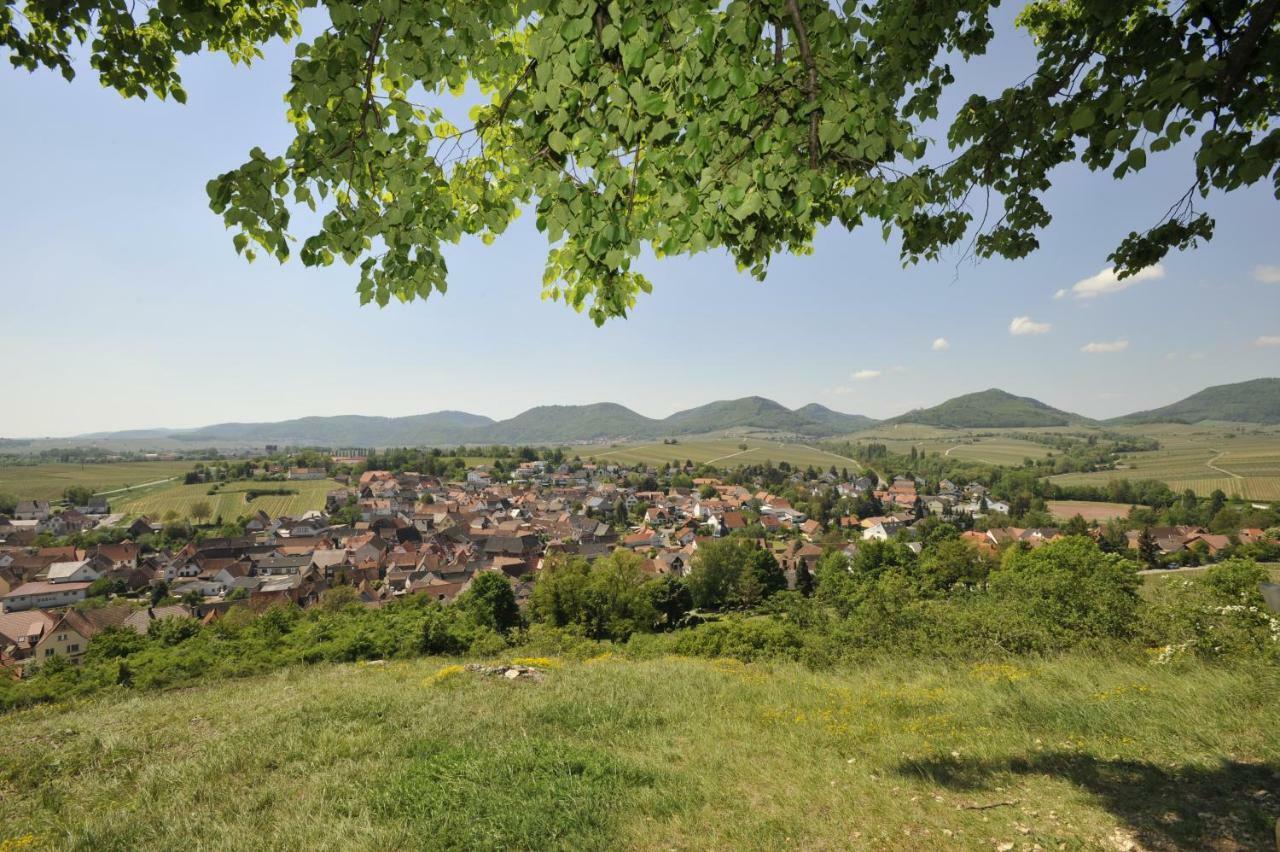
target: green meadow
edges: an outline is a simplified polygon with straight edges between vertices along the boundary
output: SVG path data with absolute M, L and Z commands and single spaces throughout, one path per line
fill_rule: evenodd
M 1264 666 L 1154 665 L 1146 659 L 1067 657 L 975 664 L 898 659 L 841 670 L 670 657 L 639 661 L 605 655 L 585 662 L 533 661 L 546 672 L 542 682 L 510 681 L 469 672 L 440 658 L 372 665 L 324 665 L 168 692 L 137 694 L 124 690 L 77 704 L 44 706 L 0 718 L 0 842 L 58 849 L 777 849 L 1269 849 L 1280 804 L 1280 673 Z

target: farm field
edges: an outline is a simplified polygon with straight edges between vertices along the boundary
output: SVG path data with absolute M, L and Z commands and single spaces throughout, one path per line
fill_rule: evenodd
M 933 850 L 1270 849 L 1275 838 L 1280 680 L 1262 664 L 1153 666 L 1146 659 L 1067 657 L 972 664 L 904 658 L 829 671 L 810 671 L 794 665 L 667 657 L 640 662 L 606 655 L 587 664 L 552 659 L 541 682 L 507 682 L 429 658 L 375 666 L 323 665 L 160 693 L 128 689 L 86 701 L 15 712 L 0 718 L 0 841 L 42 849 L 800 849 Z
M 1123 469 L 1090 473 L 1065 474 L 1053 477 L 1051 481 L 1063 484 L 1085 484 L 1100 485 L 1115 479 L 1154 479 L 1166 482 L 1175 491 L 1190 489 L 1204 497 L 1219 489 L 1230 496 L 1267 501 L 1280 500 L 1280 430 L 1197 425 L 1193 426 L 1170 426 L 1125 430 L 1157 438 L 1162 444 L 1160 450 L 1126 454 Z
M 858 443 L 882 443 L 892 452 L 906 454 L 913 448 L 922 453 L 937 454 L 984 463 L 1006 466 L 1019 466 L 1025 458 L 1039 459 L 1045 457 L 1053 451 L 1050 447 L 1020 438 L 1016 434 L 1041 433 L 1047 434 L 1057 431 L 1083 431 L 1058 429 L 968 430 L 943 429 L 912 424 L 901 424 L 891 427 L 877 427 L 849 436 L 848 440 Z
M 856 460 L 824 451 L 808 445 L 766 441 L 750 438 L 723 438 L 682 441 L 673 445 L 656 442 L 597 448 L 575 448 L 575 454 L 586 460 L 594 458 L 599 463 L 644 464 L 663 465 L 675 460 L 691 460 L 696 464 L 712 464 L 723 467 L 735 467 L 747 464 L 762 464 L 769 460 L 776 464 L 784 461 L 794 466 L 828 469 L 833 464 L 838 468 L 848 467 L 852 471 L 860 468 Z M 744 443 L 748 450 L 739 449 Z
M 96 492 L 113 490 L 133 485 L 139 485 L 184 474 L 194 466 L 194 460 L 176 461 L 149 461 L 81 464 L 75 463 L 50 463 L 34 465 L 0 466 L 0 492 L 12 494 L 22 499 L 48 499 L 59 498 L 68 486 L 79 485 L 90 487 Z
M 212 509 L 212 518 L 220 517 L 227 521 L 262 510 L 272 517 L 283 516 L 296 517 L 310 510 L 323 509 L 327 492 L 339 487 L 336 482 L 327 479 L 278 482 L 239 481 L 227 483 L 217 494 L 208 495 L 209 484 L 188 485 L 173 483 L 121 497 L 111 501 L 112 510 L 130 516 L 147 515 L 154 520 L 162 518 L 170 511 L 176 512 L 179 517 L 188 517 L 193 504 L 201 500 L 208 501 Z M 296 490 L 298 494 L 261 496 L 249 502 L 244 494 L 251 489 L 285 488 Z
M 1061 520 L 1068 520 L 1078 514 L 1088 521 L 1104 522 L 1116 518 L 1123 518 L 1127 517 L 1131 508 L 1130 504 L 1089 501 L 1047 501 L 1048 511 L 1057 518 Z

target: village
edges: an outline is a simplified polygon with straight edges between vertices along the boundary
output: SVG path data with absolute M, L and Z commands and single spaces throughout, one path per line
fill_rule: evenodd
M 1007 546 L 1034 548 L 1063 537 L 1063 528 L 1008 526 L 1009 505 L 975 481 L 960 486 L 944 478 L 927 491 L 924 478 L 899 476 L 887 482 L 874 475 L 795 469 L 772 489 L 671 468 L 525 460 L 498 474 L 486 465 L 473 466 L 459 479 L 385 470 L 359 470 L 364 458 L 333 458 L 360 471 L 334 478 L 323 508 L 294 517 L 271 517 L 259 510 L 240 518 L 231 537 L 221 529 L 182 529 L 145 516 L 125 519 L 99 497 L 82 506 L 55 507 L 50 501 L 20 501 L 10 517 L 0 516 L 0 665 L 16 677 L 57 656 L 77 663 L 103 628 L 123 626 L 145 634 L 156 620 L 188 616 L 209 624 L 238 604 L 259 612 L 273 606 L 312 607 L 333 587 L 348 587 L 360 604 L 372 608 L 415 594 L 449 604 L 485 571 L 507 578 L 521 607 L 526 603 L 546 558 L 553 554 L 574 555 L 592 561 L 621 547 L 638 555 L 646 575 L 686 577 L 701 543 L 727 536 L 747 537 L 773 553 L 792 590 L 811 576 L 821 555 L 836 548 L 853 557 L 865 542 L 898 539 L 919 555 L 918 524 L 927 518 L 950 521 L 975 551 L 994 561 Z M 1167 558 L 1191 550 L 1210 558 L 1240 545 L 1263 541 L 1263 529 L 1242 529 L 1233 535 L 1214 534 L 1197 525 L 1126 530 L 1122 546 L 1133 553 L 1154 548 Z M 83 547 L 68 544 L 38 546 L 36 539 L 64 538 L 96 529 L 114 529 L 111 539 Z M 325 467 L 277 467 L 286 480 L 324 479 Z M 1101 539 L 1105 530 L 1096 526 L 1077 530 Z

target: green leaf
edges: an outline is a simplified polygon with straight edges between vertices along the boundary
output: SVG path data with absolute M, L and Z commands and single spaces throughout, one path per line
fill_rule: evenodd
M 1074 111 L 1070 118 L 1070 126 L 1073 131 L 1078 132 L 1085 130 L 1093 124 L 1095 120 L 1095 116 L 1092 107 L 1088 104 L 1083 104 Z

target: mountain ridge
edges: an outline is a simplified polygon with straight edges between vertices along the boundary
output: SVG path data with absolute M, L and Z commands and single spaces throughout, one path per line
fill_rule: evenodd
M 1059 409 L 1031 397 L 1019 396 L 997 388 L 952 397 L 935 406 L 915 410 L 883 420 L 835 411 L 816 402 L 791 409 L 761 395 L 715 401 L 676 412 L 664 418 L 651 418 L 615 402 L 600 402 L 583 405 L 541 405 L 501 421 L 453 409 L 403 417 L 382 417 L 362 415 L 314 416 L 269 422 L 230 422 L 184 430 L 154 428 L 91 433 L 72 437 L 81 439 L 165 437 L 188 443 L 227 441 L 342 447 L 541 443 L 570 443 L 604 440 L 647 440 L 736 429 L 771 430 L 815 438 L 853 433 L 876 425 L 912 423 L 946 428 L 1021 428 L 1104 424 L 1195 423 L 1205 419 L 1280 424 L 1280 378 L 1260 378 L 1236 383 L 1212 386 L 1166 406 L 1099 421 Z

